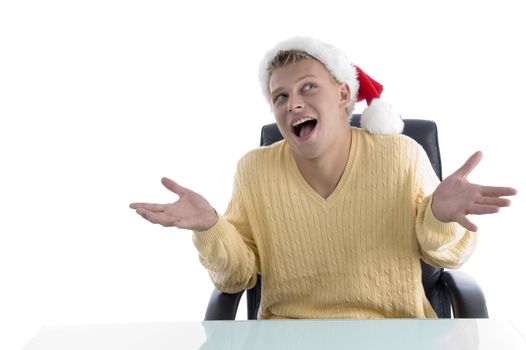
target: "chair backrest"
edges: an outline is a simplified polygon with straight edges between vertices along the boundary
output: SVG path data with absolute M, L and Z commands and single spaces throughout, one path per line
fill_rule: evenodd
M 416 141 L 424 148 L 439 179 L 442 180 L 442 174 L 440 152 L 438 142 L 438 137 L 437 126 L 433 121 L 414 119 L 404 119 L 404 128 L 403 133 Z M 433 267 L 421 260 L 422 272 L 422 281 L 425 291 L 427 297 L 439 318 L 451 318 L 451 303 L 450 296 L 440 277 L 443 271 L 443 269 Z M 249 319 L 256 319 L 259 307 L 261 288 L 261 278 L 259 278 L 255 287 L 247 291 L 247 315 Z M 274 123 L 263 126 L 261 135 L 260 146 L 267 146 L 283 138 L 276 124 Z M 350 125 L 357 127 L 360 125 L 360 114 L 354 114 L 350 121 Z

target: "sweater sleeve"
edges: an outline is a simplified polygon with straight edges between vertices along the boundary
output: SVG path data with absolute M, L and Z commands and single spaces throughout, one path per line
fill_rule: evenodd
M 436 267 L 449 268 L 458 268 L 467 261 L 472 254 L 476 245 L 477 234 L 466 230 L 462 226 L 455 222 L 451 222 L 445 223 L 438 220 L 432 212 L 431 205 L 433 197 L 433 193 L 440 181 L 436 175 L 426 154 L 422 147 L 418 146 L 415 171 L 416 215 L 416 232 L 422 259 L 428 263 Z
M 256 247 L 250 227 L 242 194 L 243 190 L 239 175 L 239 166 L 235 177 L 233 194 L 224 216 L 219 215 L 218 222 L 208 230 L 202 231 L 193 231 L 193 242 L 199 253 L 200 262 L 208 271 L 212 281 L 219 290 L 228 293 L 235 293 L 254 286 L 257 280 L 257 273 L 259 269 L 259 260 Z

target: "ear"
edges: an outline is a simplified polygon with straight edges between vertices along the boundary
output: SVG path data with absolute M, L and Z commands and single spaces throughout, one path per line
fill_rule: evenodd
M 340 106 L 344 107 L 344 108 L 348 106 L 351 100 L 351 96 L 350 89 L 349 85 L 346 83 L 341 83 L 340 82 L 339 87 Z

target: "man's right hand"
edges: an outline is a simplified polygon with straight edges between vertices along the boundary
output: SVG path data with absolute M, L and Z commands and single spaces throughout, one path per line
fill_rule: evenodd
M 161 182 L 165 187 L 179 196 L 179 200 L 173 203 L 166 204 L 144 203 L 131 203 L 130 208 L 135 209 L 137 213 L 145 219 L 153 223 L 162 225 L 166 227 L 175 226 L 173 227 L 198 231 L 203 231 L 208 229 L 215 225 L 218 219 L 216 212 L 204 197 L 195 192 L 181 186 L 169 178 L 162 178 Z

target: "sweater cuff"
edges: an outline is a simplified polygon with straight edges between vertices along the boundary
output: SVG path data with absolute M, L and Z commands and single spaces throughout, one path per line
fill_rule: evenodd
M 458 243 L 465 233 L 465 229 L 459 224 L 455 222 L 443 222 L 436 218 L 431 208 L 432 198 L 432 194 L 428 201 L 424 216 L 424 225 L 428 233 L 426 241 L 423 245 L 436 251 L 448 249 Z
M 225 235 L 228 230 L 229 224 L 222 216 L 218 214 L 218 220 L 215 225 L 208 229 L 203 231 L 193 231 L 193 242 L 196 248 L 200 251 L 208 247 L 215 246 L 219 242 L 224 240 Z

